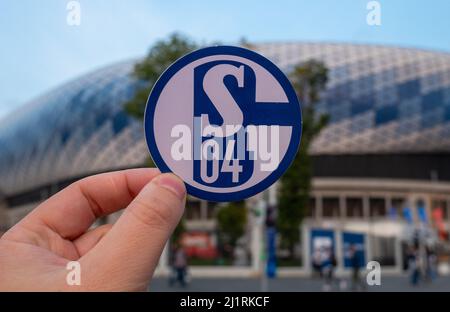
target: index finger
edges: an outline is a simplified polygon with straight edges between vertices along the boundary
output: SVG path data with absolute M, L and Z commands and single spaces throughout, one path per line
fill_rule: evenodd
M 112 172 L 100 174 L 88 177 L 73 183 L 44 202 L 25 218 L 22 222 L 40 222 L 47 226 L 52 230 L 64 238 L 73 239 L 84 233 L 93 223 L 98 218 L 110 214 L 126 207 L 147 183 L 148 183 L 161 172 L 155 168 L 139 168 Z

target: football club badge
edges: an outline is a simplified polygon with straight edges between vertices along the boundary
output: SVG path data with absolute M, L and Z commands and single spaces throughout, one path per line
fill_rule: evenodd
M 279 179 L 289 166 L 296 154 L 300 143 L 302 122 L 300 103 L 292 86 L 287 78 L 277 66 L 263 56 L 244 48 L 228 46 L 215 46 L 201 49 L 188 54 L 173 63 L 161 76 L 155 84 L 147 102 L 144 124 L 147 143 L 152 157 L 157 167 L 163 172 L 172 172 L 185 181 L 188 193 L 202 199 L 214 201 L 233 201 L 248 198 L 264 190 Z

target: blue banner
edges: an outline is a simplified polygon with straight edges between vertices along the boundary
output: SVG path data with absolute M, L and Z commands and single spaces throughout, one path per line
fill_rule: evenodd
M 418 209 L 418 216 L 420 221 L 426 224 L 428 223 L 428 220 L 426 210 L 424 206 L 419 206 Z
M 311 232 L 311 238 L 310 242 L 311 246 L 311 254 L 315 251 L 326 249 L 331 249 L 332 252 L 335 253 L 335 241 L 334 232 L 333 230 L 319 229 L 312 229 Z
M 344 267 L 349 268 L 357 266 L 360 267 L 364 267 L 366 262 L 365 257 L 365 235 L 361 233 L 357 233 L 343 232 L 342 237 L 344 253 L 343 252 L 344 258 Z
M 315 271 L 320 272 L 323 268 L 328 266 L 333 265 L 335 259 L 335 238 L 333 230 L 319 229 L 312 229 L 310 237 L 310 245 L 311 265 Z
M 414 223 L 413 222 L 413 218 L 411 210 L 409 207 L 404 207 L 403 210 L 403 216 L 406 221 L 410 224 Z

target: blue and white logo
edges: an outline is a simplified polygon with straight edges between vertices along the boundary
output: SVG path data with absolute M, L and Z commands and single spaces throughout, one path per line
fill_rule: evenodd
M 185 181 L 188 193 L 199 198 L 214 201 L 233 201 L 248 198 L 264 190 L 272 184 L 285 172 L 295 156 L 300 142 L 302 121 L 300 105 L 294 90 L 286 76 L 270 61 L 257 53 L 243 48 L 226 46 L 218 46 L 197 50 L 179 59 L 167 69 L 156 83 L 148 99 L 145 115 L 145 133 L 150 152 L 155 163 L 162 172 L 173 172 Z

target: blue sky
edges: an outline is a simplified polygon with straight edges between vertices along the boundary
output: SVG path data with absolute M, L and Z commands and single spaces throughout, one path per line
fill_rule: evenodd
M 66 8 L 67 0 L 1 0 L 0 5 L 0 117 L 27 101 L 72 78 L 110 63 L 144 55 L 153 42 L 175 31 L 181 32 L 199 41 L 219 41 L 231 44 L 244 37 L 253 42 L 270 41 L 298 41 L 302 40 L 369 43 L 376 43 L 424 48 L 450 52 L 450 0 L 380 0 L 382 26 L 368 26 L 366 20 L 368 0 L 306 0 L 278 1 L 248 0 L 206 1 L 94 0 L 79 0 L 81 7 L 81 26 L 68 26 L 66 22 L 67 13 Z

